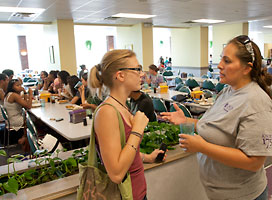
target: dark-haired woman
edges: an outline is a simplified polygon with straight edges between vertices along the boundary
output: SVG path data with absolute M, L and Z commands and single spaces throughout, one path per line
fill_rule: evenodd
M 49 80 L 48 79 L 48 73 L 45 71 L 41 71 L 40 75 L 40 79 L 38 85 L 37 84 L 37 89 L 39 90 L 44 89 L 42 90 L 47 90 L 50 84 Z
M 7 112 L 9 118 L 10 126 L 11 129 L 15 131 L 10 134 L 11 143 L 15 143 L 23 136 L 24 132 L 24 119 L 23 115 L 22 108 L 29 109 L 31 108 L 32 104 L 32 96 L 33 96 L 31 88 L 30 87 L 27 94 L 25 90 L 22 86 L 20 82 L 18 79 L 13 79 L 9 81 L 6 94 L 4 101 L 4 106 Z M 23 97 L 19 94 L 23 93 Z
M 220 82 L 230 86 L 221 91 L 214 104 L 203 116 L 199 121 L 192 119 L 186 118 L 181 110 L 176 105 L 177 112 L 171 113 L 162 113 L 165 118 L 176 124 L 178 124 L 190 121 L 195 122 L 197 131 L 200 134 L 195 136 L 181 134 L 180 142 L 180 146 L 187 149 L 188 152 L 199 152 L 198 157 L 200 168 L 200 176 L 209 198 L 219 200 L 223 199 L 248 200 L 267 200 L 267 180 L 264 168 L 264 164 L 266 157 L 272 155 L 272 147 L 271 143 L 272 135 L 272 128 L 271 124 L 272 114 L 272 104 L 270 92 L 265 81 L 268 74 L 263 70 L 262 65 L 261 53 L 257 45 L 246 36 L 242 35 L 231 40 L 224 49 L 222 54 L 222 58 L 218 66 L 220 73 Z
M 58 92 L 59 96 L 64 96 L 66 98 L 70 99 L 72 98 L 72 94 L 71 89 L 68 85 L 68 78 L 70 75 L 67 71 L 63 70 L 57 73 L 59 74 L 57 75 L 60 86 L 60 88 L 58 88 Z

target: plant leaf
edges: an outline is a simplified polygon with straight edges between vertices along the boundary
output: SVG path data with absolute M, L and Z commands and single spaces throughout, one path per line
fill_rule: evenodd
M 15 178 L 10 178 L 8 181 L 3 184 L 4 189 L 8 191 L 9 192 L 13 193 L 17 195 L 18 190 L 19 186 L 18 183 Z
M 0 156 L 2 156 L 6 157 L 7 155 L 5 151 L 4 150 L 0 150 Z

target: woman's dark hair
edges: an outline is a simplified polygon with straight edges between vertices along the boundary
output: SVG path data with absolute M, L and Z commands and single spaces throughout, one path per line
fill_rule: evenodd
M 83 78 L 86 82 L 88 78 L 88 73 L 84 73 L 81 78 Z
M 8 77 L 6 74 L 2 73 L 0 73 L 0 82 L 2 80 L 6 80 Z
M 52 70 L 48 73 L 50 74 L 55 78 L 53 79 L 57 78 L 58 72 L 59 71 Z
M 241 35 L 237 37 L 236 37 L 228 42 L 228 44 L 234 44 L 237 48 L 238 49 L 236 53 L 237 58 L 239 58 L 240 62 L 246 65 L 250 62 L 251 63 L 253 64 L 250 74 L 252 80 L 258 83 L 259 86 L 268 94 L 270 98 L 272 98 L 268 85 L 269 83 L 265 81 L 269 80 L 269 75 L 266 70 L 265 71 L 263 67 L 262 69 L 262 60 L 261 53 L 257 45 L 252 41 L 245 35 Z M 251 50 L 252 48 L 252 52 L 250 52 Z
M 149 66 L 149 69 L 154 70 L 152 71 L 158 72 L 159 70 L 159 68 L 158 68 L 153 64 Z
M 47 77 L 48 77 L 48 73 L 45 71 L 41 71 L 41 75 L 42 73 Z
M 5 96 L 10 92 L 15 92 L 16 94 L 16 92 L 13 88 L 14 84 L 20 80 L 16 79 L 13 79 L 11 80 L 10 80 L 8 84 L 7 89 Z
M 12 76 L 13 74 L 14 76 L 14 74 L 13 70 L 9 69 L 6 69 L 1 72 L 5 74 L 9 77 Z
M 71 76 L 70 75 L 67 79 L 68 84 L 71 90 L 73 96 L 75 96 L 78 90 L 73 87 L 81 80 L 76 76 L 74 75 Z
M 58 75 L 63 83 L 66 85 L 67 85 L 67 79 L 70 75 L 67 71 L 63 70 L 59 72 Z
M 267 59 L 267 66 L 271 64 L 271 59 Z

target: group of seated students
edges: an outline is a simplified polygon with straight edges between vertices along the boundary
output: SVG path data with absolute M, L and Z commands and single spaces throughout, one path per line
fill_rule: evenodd
M 109 95 L 109 91 L 106 87 L 99 91 L 93 88 L 89 79 L 91 72 L 88 78 L 88 73 L 81 74 L 81 78 L 79 78 L 75 75 L 71 75 L 66 71 L 51 70 L 49 73 L 45 71 L 41 71 L 39 80 L 35 90 L 40 90 L 47 91 L 57 96 L 62 99 L 68 99 L 70 103 L 80 105 L 85 109 L 91 109 L 94 111 L 99 104 Z M 14 72 L 8 68 L 0 74 L 0 104 L 3 105 L 6 110 L 9 117 L 11 131 L 10 135 L 15 135 L 10 137 L 10 144 L 15 143 L 24 135 L 24 131 L 25 125 L 22 110 L 22 108 L 29 109 L 32 107 L 33 92 L 30 87 L 27 92 L 22 85 L 23 81 L 19 78 L 13 80 Z M 144 112 L 151 122 L 156 121 L 156 117 L 151 97 L 140 91 L 133 91 L 130 96 L 130 101 L 131 111 L 135 113 L 138 110 Z M 164 82 L 162 75 L 158 73 L 159 69 L 154 65 L 149 65 L 149 74 L 144 74 L 143 81 L 151 86 L 158 87 L 160 83 Z M 0 122 L 4 121 L 1 111 L 0 113 Z M 3 143 L 3 137 L 1 137 L 1 142 Z

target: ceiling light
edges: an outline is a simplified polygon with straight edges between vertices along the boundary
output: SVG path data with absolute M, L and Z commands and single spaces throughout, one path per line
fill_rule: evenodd
M 262 26 L 265 28 L 272 28 L 272 25 L 268 25 L 266 26 Z
M 112 15 L 112 17 L 116 17 L 129 18 L 134 18 L 145 19 L 155 17 L 156 15 L 139 14 L 123 13 L 117 13 L 119 14 Z
M 209 24 L 218 23 L 225 22 L 225 20 L 220 20 L 206 19 L 199 19 L 197 20 L 192 20 L 193 22 L 202 23 L 211 23 Z
M 14 12 L 29 13 L 41 13 L 46 9 L 40 8 L 34 8 L 18 7 L 0 7 L 0 12 L 9 12 L 13 13 Z

